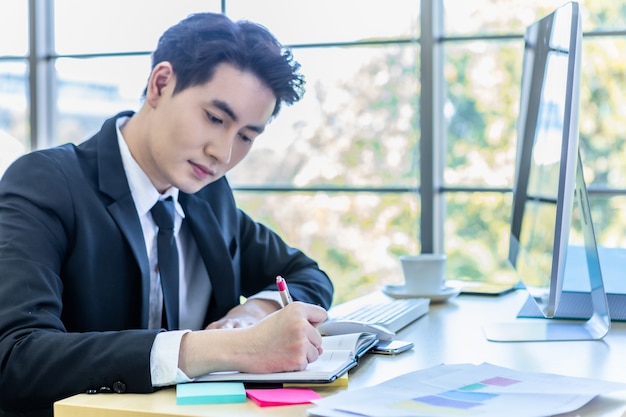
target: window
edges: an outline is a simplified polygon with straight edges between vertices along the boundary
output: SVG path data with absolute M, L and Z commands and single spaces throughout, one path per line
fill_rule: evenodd
M 466 2 L 457 0 L 444 0 L 446 30 L 442 38 L 445 51 L 443 71 L 445 81 L 444 114 L 445 118 L 446 162 L 443 175 L 447 206 L 445 225 L 445 250 L 449 257 L 449 277 L 491 281 L 515 279 L 506 260 L 508 245 L 508 224 L 512 201 L 508 191 L 513 185 L 518 107 L 523 47 L 522 33 L 528 25 L 562 5 L 561 1 L 537 1 L 514 4 L 503 1 Z M 607 246 L 624 246 L 624 187 L 624 136 L 626 130 L 621 123 L 625 74 L 619 57 L 626 51 L 624 39 L 625 13 L 621 5 L 582 1 L 581 6 L 584 35 L 581 76 L 580 141 L 596 231 L 599 244 Z
M 30 145 L 27 135 L 27 109 L 28 105 L 27 86 L 28 22 L 27 2 L 19 0 L 8 0 L 2 5 L 3 11 L 0 15 L 0 39 L 11 39 L 11 42 L 1 42 L 0 47 L 0 176 L 12 161 L 26 150 Z
M 337 289 L 335 303 L 403 279 L 397 256 L 432 248 L 448 253 L 447 278 L 511 282 L 515 280 L 506 262 L 522 58 L 522 35 L 526 26 L 562 4 L 559 0 L 527 1 L 517 5 L 497 0 L 341 0 L 299 0 L 134 0 L 26 2 L 22 0 L 5 0 L 0 15 L 0 35 L 15 41 L 0 45 L 0 167 L 10 146 L 18 147 L 17 152 L 67 142 L 81 142 L 98 130 L 103 120 L 121 110 L 138 108 L 150 67 L 150 53 L 163 30 L 194 11 L 214 11 L 264 24 L 293 52 L 307 78 L 307 92 L 301 103 L 284 108 L 259 139 L 245 162 L 228 174 L 240 206 L 254 218 L 274 228 L 289 243 L 314 257 L 332 278 Z M 600 243 L 609 246 L 624 246 L 626 156 L 624 114 L 625 12 L 620 3 L 582 1 L 584 40 L 580 132 L 587 181 L 591 189 L 593 214 Z M 442 62 L 420 62 L 431 51 L 441 51 Z M 424 118 L 435 120 L 440 114 L 442 122 L 431 135 Z M 426 65 L 432 65 L 434 84 L 423 85 Z M 441 201 L 442 213 L 432 214 L 433 200 Z M 441 21 L 422 12 L 440 9 Z M 433 156 L 419 154 L 435 144 Z M 434 94 L 421 96 L 423 90 L 434 88 Z M 425 177 L 421 167 L 433 168 Z M 42 23 L 29 27 L 29 19 Z

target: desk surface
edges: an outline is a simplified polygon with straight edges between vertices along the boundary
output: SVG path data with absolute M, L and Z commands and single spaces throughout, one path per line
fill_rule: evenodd
M 432 305 L 428 314 L 400 332 L 396 338 L 414 341 L 415 349 L 396 356 L 366 355 L 358 367 L 349 373 L 349 389 L 370 386 L 413 370 L 417 370 L 443 363 L 447 364 L 488 362 L 496 365 L 527 371 L 554 373 L 571 376 L 586 377 L 626 382 L 626 322 L 613 322 L 611 332 L 601 341 L 551 342 L 490 342 L 484 336 L 482 329 L 484 323 L 513 320 L 526 299 L 526 292 L 519 291 L 496 297 L 462 295 L 445 303 Z M 55 403 L 55 417 L 123 416 L 127 417 L 170 416 L 305 416 L 310 405 L 271 407 L 261 408 L 247 398 L 246 403 L 236 404 L 192 406 L 175 406 L 175 391 L 172 387 L 152 394 L 81 394 Z M 572 416 L 618 417 L 626 415 L 626 392 L 595 399 Z M 323 395 L 332 394 L 343 388 L 325 388 L 318 391 Z

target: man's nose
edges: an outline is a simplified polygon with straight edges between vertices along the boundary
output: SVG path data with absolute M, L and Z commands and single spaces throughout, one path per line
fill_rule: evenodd
M 213 142 L 206 148 L 209 155 L 215 159 L 220 163 L 226 164 L 230 162 L 232 155 L 233 145 L 236 138 L 236 134 L 229 134 L 231 133 L 225 135 L 218 140 Z

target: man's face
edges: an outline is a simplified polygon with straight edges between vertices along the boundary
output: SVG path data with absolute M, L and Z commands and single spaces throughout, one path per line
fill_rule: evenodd
M 229 64 L 221 64 L 216 67 L 214 77 L 204 84 L 188 88 L 172 96 L 175 85 L 175 75 L 167 63 L 162 67 L 155 67 L 151 79 L 156 76 L 157 87 L 147 101 L 152 110 L 149 114 L 149 137 L 144 142 L 143 155 L 136 155 L 142 167 L 160 192 L 174 186 L 187 193 L 194 193 L 223 176 L 246 156 L 257 136 L 263 131 L 271 116 L 276 103 L 276 98 L 272 91 L 250 72 L 243 72 Z

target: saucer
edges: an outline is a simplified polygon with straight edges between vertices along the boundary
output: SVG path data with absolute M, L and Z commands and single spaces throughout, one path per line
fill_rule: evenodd
M 461 287 L 451 286 L 446 285 L 442 288 L 441 292 L 433 294 L 425 294 L 407 293 L 405 289 L 404 285 L 395 285 L 387 284 L 382 289 L 383 293 L 393 298 L 399 299 L 406 298 L 429 298 L 432 303 L 442 302 L 447 300 L 452 297 L 457 296 L 461 291 Z

